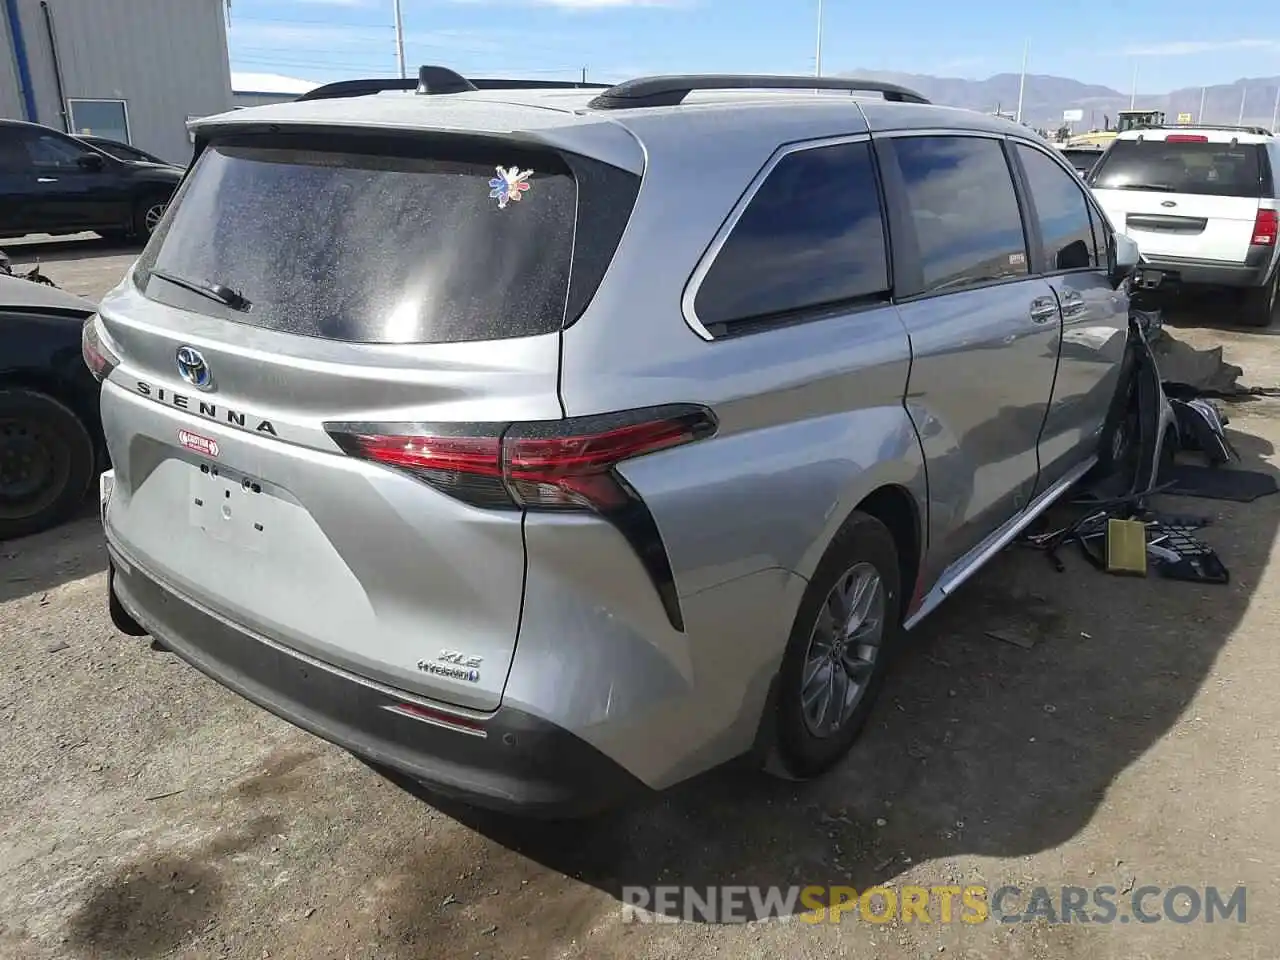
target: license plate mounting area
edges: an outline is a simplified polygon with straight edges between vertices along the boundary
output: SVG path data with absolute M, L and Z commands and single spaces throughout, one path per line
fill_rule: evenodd
M 274 525 L 271 521 L 273 496 L 265 491 L 263 481 L 220 464 L 201 463 L 191 471 L 188 517 L 191 525 L 203 531 L 210 539 L 260 554 L 267 549 Z

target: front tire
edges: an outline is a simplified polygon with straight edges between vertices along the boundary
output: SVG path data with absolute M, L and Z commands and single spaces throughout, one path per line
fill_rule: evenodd
M 855 512 L 844 524 L 818 566 L 800 603 L 780 671 L 776 711 L 778 756 L 787 775 L 802 779 L 818 776 L 847 755 L 870 714 L 901 636 L 901 578 L 897 546 L 888 528 L 873 516 Z
M 1256 328 L 1265 328 L 1271 326 L 1280 310 L 1280 268 L 1278 268 L 1261 288 L 1246 290 L 1242 299 L 1239 319 L 1241 325 Z
M 84 424 L 69 408 L 50 396 L 29 389 L 0 389 L 0 540 L 29 535 L 49 528 L 66 519 L 84 502 L 94 473 L 95 455 L 93 442 Z

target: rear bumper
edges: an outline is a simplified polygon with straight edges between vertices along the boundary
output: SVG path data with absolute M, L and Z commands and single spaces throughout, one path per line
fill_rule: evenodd
M 1261 287 L 1269 276 L 1273 251 L 1271 247 L 1253 247 L 1243 263 L 1228 262 L 1144 254 L 1139 273 L 1156 271 L 1164 275 L 1161 285 L 1168 283 L 1187 285 L 1217 286 L 1243 288 Z
M 601 752 L 562 728 L 522 711 L 501 707 L 493 713 L 458 717 L 477 729 L 467 732 L 405 713 L 405 706 L 440 710 L 421 698 L 354 675 L 247 632 L 156 580 L 109 543 L 115 593 L 125 610 L 156 639 L 206 675 L 272 713 L 371 762 L 393 770 L 440 792 L 478 806 L 535 816 L 570 817 L 591 815 L 648 790 L 641 782 Z

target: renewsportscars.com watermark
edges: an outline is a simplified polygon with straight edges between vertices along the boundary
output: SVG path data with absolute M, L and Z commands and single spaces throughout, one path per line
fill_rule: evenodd
M 1246 888 L 1240 885 L 1228 891 L 1212 886 L 1142 886 L 1122 891 L 1113 886 L 938 886 L 873 886 L 860 891 L 850 886 L 813 885 L 784 887 L 736 886 L 689 887 L 675 886 L 623 886 L 623 922 L 658 923 L 692 922 L 730 924 L 767 919 L 815 924 L 857 921 L 872 923 L 1017 923 L 1118 924 L 1246 922 Z

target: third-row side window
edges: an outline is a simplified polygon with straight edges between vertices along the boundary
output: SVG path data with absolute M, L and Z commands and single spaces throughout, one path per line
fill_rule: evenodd
M 784 156 L 771 171 L 740 217 L 698 289 L 694 307 L 700 321 L 707 327 L 750 319 L 785 315 L 830 304 L 854 303 L 887 294 L 890 286 L 885 235 L 869 144 L 864 141 L 801 150 Z

